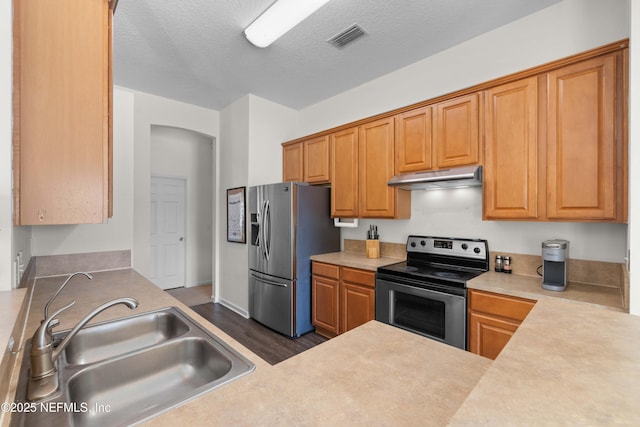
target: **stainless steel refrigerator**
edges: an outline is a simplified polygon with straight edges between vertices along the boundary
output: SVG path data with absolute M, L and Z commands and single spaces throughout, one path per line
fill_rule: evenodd
M 330 217 L 330 188 L 310 186 L 300 183 L 287 182 L 253 187 L 249 189 L 250 238 L 249 255 L 249 313 L 251 318 L 289 337 L 297 337 L 314 329 L 311 323 L 311 263 L 309 257 L 316 254 L 340 251 L 340 234 Z

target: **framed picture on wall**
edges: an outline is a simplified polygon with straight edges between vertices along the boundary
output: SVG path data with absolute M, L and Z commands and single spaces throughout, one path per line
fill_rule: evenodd
M 239 187 L 235 188 L 227 189 L 227 242 L 246 243 L 245 225 L 246 219 L 245 213 L 246 187 Z

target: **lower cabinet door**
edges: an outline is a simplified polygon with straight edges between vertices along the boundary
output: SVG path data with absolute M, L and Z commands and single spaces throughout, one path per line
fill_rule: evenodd
M 342 305 L 342 317 L 341 334 L 355 328 L 375 318 L 375 289 L 371 288 L 343 282 L 341 303 Z
M 470 312 L 468 317 L 469 325 L 468 335 L 469 339 L 468 346 L 470 352 L 492 359 L 496 358 L 518 328 L 519 323 L 512 322 L 483 314 Z
M 312 278 L 312 322 L 316 329 L 316 333 L 329 338 L 334 337 L 340 333 L 339 326 L 339 281 L 334 279 L 313 275 Z

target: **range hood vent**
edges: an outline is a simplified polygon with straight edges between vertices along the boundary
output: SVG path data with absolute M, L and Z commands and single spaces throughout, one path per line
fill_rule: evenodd
M 451 188 L 482 186 L 482 166 L 466 166 L 461 167 L 432 171 L 411 173 L 394 176 L 388 183 L 388 185 L 408 190 L 425 190 Z

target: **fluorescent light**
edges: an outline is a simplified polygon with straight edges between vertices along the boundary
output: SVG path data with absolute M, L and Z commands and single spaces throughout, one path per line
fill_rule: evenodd
M 273 4 L 243 31 L 245 36 L 255 46 L 263 48 L 268 46 L 288 31 L 301 22 L 330 0 L 278 0 Z

